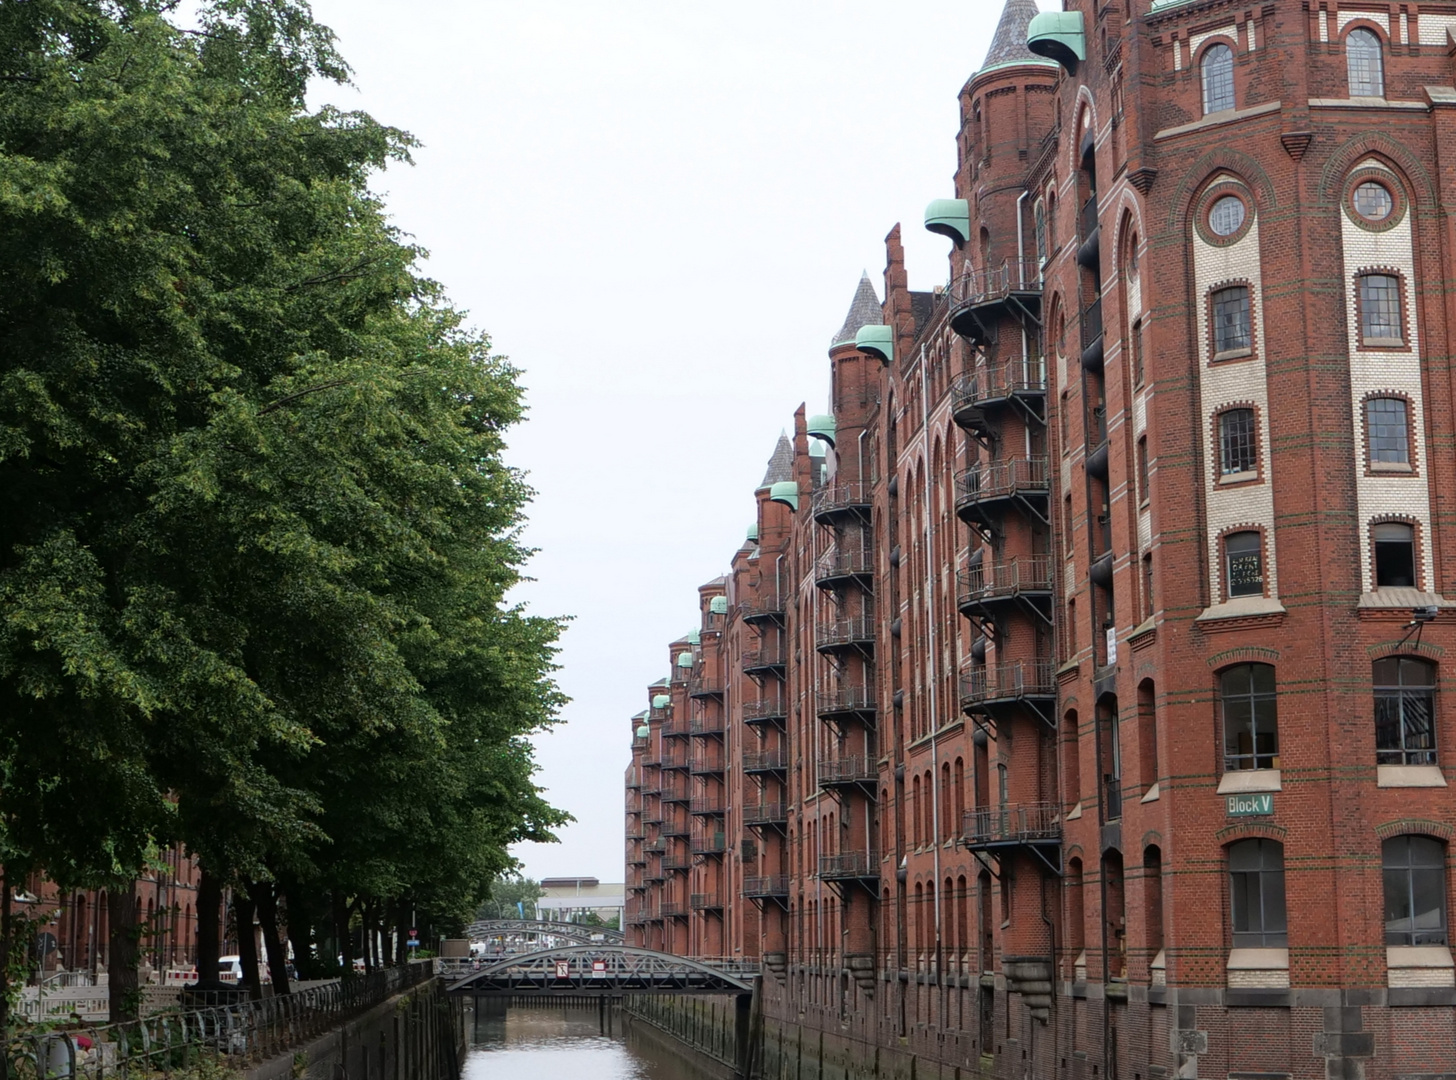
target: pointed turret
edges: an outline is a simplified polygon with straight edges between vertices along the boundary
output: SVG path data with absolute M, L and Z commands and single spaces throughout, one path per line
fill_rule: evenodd
M 786 433 L 781 433 L 780 439 L 768 463 L 768 467 L 760 488 L 770 487 L 774 484 L 793 480 L 793 447 Z
M 1011 63 L 1048 63 L 1045 59 L 1034 54 L 1027 46 L 1027 32 L 1030 22 L 1041 12 L 1035 0 L 1006 0 L 997 30 L 980 71 Z
M 867 271 L 860 280 L 845 320 L 842 326 L 831 342 L 831 348 L 845 344 L 853 344 L 860 327 L 867 325 L 879 325 L 883 323 L 883 315 L 881 305 Z

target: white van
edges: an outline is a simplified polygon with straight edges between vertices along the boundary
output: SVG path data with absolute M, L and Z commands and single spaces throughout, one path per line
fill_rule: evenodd
M 240 955 L 223 955 L 219 959 L 218 977 L 221 981 L 236 985 L 241 983 L 243 971 Z M 261 983 L 266 984 L 270 983 L 270 975 L 265 964 L 259 963 L 259 974 Z

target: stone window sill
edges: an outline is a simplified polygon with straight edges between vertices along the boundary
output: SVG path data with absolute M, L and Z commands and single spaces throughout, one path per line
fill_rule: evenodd
M 1230 988 L 1247 989 L 1284 989 L 1289 987 L 1289 950 L 1285 948 L 1234 948 L 1229 954 L 1227 962 L 1227 983 Z
M 1373 461 L 1368 464 L 1369 472 L 1374 473 L 1402 475 L 1413 475 L 1415 471 L 1412 465 L 1402 463 Z
M 1194 622 L 1203 622 L 1263 615 L 1284 614 L 1286 610 L 1276 597 L 1253 596 L 1235 598 L 1205 609 Z
M 1217 352 L 1212 356 L 1212 362 L 1217 363 L 1250 358 L 1254 355 L 1252 348 L 1238 348 L 1236 349 L 1229 349 Z
M 1225 772 L 1216 791 L 1219 795 L 1259 792 L 1282 792 L 1282 775 L 1280 769 L 1257 769 Z
M 1388 987 L 1456 987 L 1456 966 L 1448 946 L 1395 946 L 1387 948 Z
M 1417 766 L 1377 765 L 1377 788 L 1440 788 L 1448 786 L 1441 767 L 1434 765 Z
M 1451 602 L 1436 593 L 1426 592 L 1410 587 L 1385 587 L 1369 592 L 1362 593 L 1359 603 L 1359 608 L 1372 610 L 1389 609 L 1408 609 L 1416 607 L 1433 607 L 1445 609 L 1453 606 Z

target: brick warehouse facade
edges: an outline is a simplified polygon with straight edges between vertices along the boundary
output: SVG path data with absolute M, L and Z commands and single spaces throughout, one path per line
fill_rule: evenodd
M 989 57 L 962 90 L 954 196 L 929 205 L 926 226 L 951 238 L 947 287 L 911 291 L 896 229 L 888 235 L 883 303 L 866 279 L 829 351 L 832 413 L 796 417 L 756 494 L 758 519 L 723 577 L 700 589 L 700 626 L 669 646 L 670 676 L 649 688 L 627 775 L 629 939 L 668 952 L 762 958 L 768 1019 L 809 1031 L 856 1076 L 899 1054 L 996 1078 L 1314 1077 L 1379 1079 L 1456 1077 L 1456 973 L 1450 947 L 1456 710 L 1449 691 L 1456 651 L 1456 298 L 1456 4 L 1273 0 L 1067 0 L 1064 11 L 1039 15 L 1035 0 L 1007 0 Z

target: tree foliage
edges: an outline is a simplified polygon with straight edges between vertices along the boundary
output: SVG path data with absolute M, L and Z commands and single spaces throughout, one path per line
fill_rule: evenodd
M 527 735 L 552 723 L 562 701 L 551 676 L 559 621 L 535 617 L 506 600 L 528 554 L 518 538 L 530 489 L 501 459 L 505 433 L 523 417 L 517 374 L 419 269 L 423 253 L 392 225 L 368 182 L 385 166 L 408 160 L 412 138 L 363 114 L 306 107 L 310 80 L 346 78 L 345 64 L 303 0 L 212 0 L 195 28 L 178 28 L 165 0 L 18 0 L 0 5 L 0 721 L 0 827 L 8 868 L 41 868 L 64 885 L 106 884 L 136 875 L 155 845 L 181 842 L 229 884 L 279 882 L 292 922 L 344 898 L 351 912 L 406 903 L 447 923 L 469 915 L 520 839 L 546 840 L 564 817 L 539 796 Z

